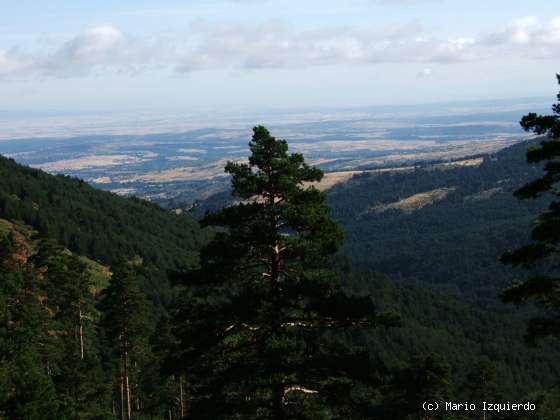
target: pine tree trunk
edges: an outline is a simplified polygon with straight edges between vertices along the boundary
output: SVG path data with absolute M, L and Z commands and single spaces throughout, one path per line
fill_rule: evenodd
M 84 358 L 84 346 L 83 327 L 83 318 L 82 313 L 80 308 L 79 311 L 79 332 L 80 352 L 80 356 L 83 361 Z
M 120 390 L 121 402 L 120 406 L 121 416 L 121 420 L 125 420 L 124 407 L 124 379 L 122 374 L 121 373 L 120 382 Z
M 125 388 L 126 396 L 127 416 L 127 420 L 132 420 L 132 415 L 131 396 L 129 379 L 128 368 L 128 350 L 126 349 L 126 345 L 125 343 L 124 360 L 124 368 Z
M 179 375 L 179 380 L 180 404 L 180 418 L 182 419 L 184 416 L 184 407 L 183 392 L 183 388 L 182 375 Z

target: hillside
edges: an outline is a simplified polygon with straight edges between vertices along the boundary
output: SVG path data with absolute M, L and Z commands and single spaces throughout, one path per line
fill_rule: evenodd
M 513 247 L 524 241 L 534 215 L 542 203 L 519 203 L 510 194 L 520 184 L 536 175 L 537 169 L 524 164 L 524 144 L 483 158 L 479 165 L 429 165 L 407 172 L 360 174 L 332 188 L 328 196 L 335 215 L 340 219 L 346 232 L 345 257 L 337 258 L 331 264 L 342 276 L 344 289 L 352 294 L 370 296 L 380 310 L 395 310 L 401 315 L 401 327 L 369 331 L 352 328 L 330 337 L 335 343 L 363 345 L 377 358 L 381 384 L 375 405 L 387 411 L 400 391 L 392 385 L 401 372 L 415 368 L 415 360 L 437 353 L 450 368 L 449 392 L 460 400 L 476 396 L 480 378 L 489 371 L 495 372 L 492 384 L 505 399 L 525 398 L 533 392 L 544 392 L 557 384 L 557 342 L 551 339 L 533 348 L 523 344 L 524 316 L 512 316 L 512 308 L 501 308 L 496 293 L 511 279 L 510 273 L 496 261 L 502 247 Z M 95 190 L 83 182 L 68 177 L 48 175 L 2 158 L 0 162 L 0 241 L 9 245 L 2 250 L 2 274 L 15 286 L 20 278 L 28 278 L 36 297 L 25 304 L 40 314 L 36 326 L 32 357 L 41 357 L 43 345 L 49 348 L 45 361 L 32 362 L 35 367 L 46 363 L 66 368 L 68 354 L 75 355 L 73 334 L 68 334 L 77 318 L 72 313 L 73 278 L 82 277 L 87 284 L 86 301 L 92 316 L 86 331 L 94 370 L 82 365 L 85 391 L 99 393 L 94 405 L 87 401 L 88 410 L 106 414 L 110 409 L 110 385 L 115 351 L 104 338 L 112 326 L 101 320 L 110 318 L 116 307 L 108 305 L 111 272 L 122 257 L 132 261 L 139 284 L 152 301 L 174 313 L 167 271 L 193 264 L 208 235 L 191 217 L 171 214 L 150 203 Z M 147 367 L 137 373 L 145 381 L 138 389 L 150 404 L 149 413 L 159 419 L 169 403 L 177 399 L 176 377 L 161 369 L 174 340 L 163 327 L 167 319 L 144 302 L 144 342 Z M 40 368 L 36 377 L 50 384 L 50 402 L 72 391 L 73 384 L 63 374 L 46 377 Z M 0 291 L 0 302 L 8 302 L 24 289 L 16 287 Z M 13 365 L 21 363 L 16 350 L 8 358 Z M 10 350 L 11 334 L 5 341 L 0 334 L 0 345 Z M 373 273 L 370 269 L 391 273 L 394 277 Z M 61 342 L 68 343 L 68 351 L 60 349 Z M 40 400 L 31 395 L 29 405 Z M 394 411 L 385 418 L 398 418 Z M 357 270 L 355 263 L 366 268 Z M 92 382 L 98 389 L 89 389 Z
M 513 191 L 539 174 L 540 168 L 526 165 L 525 152 L 529 143 L 523 142 L 497 152 L 458 162 L 428 163 L 395 170 L 351 172 L 349 176 L 326 173 L 328 201 L 333 215 L 342 225 L 345 235 L 345 243 L 342 253 L 360 266 L 398 278 L 413 278 L 419 281 L 436 284 L 452 293 L 458 293 L 481 306 L 499 308 L 498 293 L 510 284 L 516 273 L 498 261 L 502 254 L 527 242 L 534 218 L 544 206 L 544 200 L 521 201 L 513 197 Z M 196 204 L 189 212 L 199 218 L 206 211 L 215 211 L 233 201 L 227 190 Z M 334 178 L 342 182 L 331 182 Z
M 382 310 L 399 310 L 403 325 L 398 328 L 375 330 L 371 332 L 348 330 L 345 340 L 355 340 L 366 345 L 378 359 L 379 369 L 390 377 L 410 363 L 415 355 L 441 354 L 451 367 L 453 394 L 459 399 L 468 399 L 477 392 L 478 383 L 472 379 L 482 375 L 478 370 L 483 362 L 497 373 L 492 383 L 505 398 L 520 399 L 537 390 L 548 389 L 556 383 L 558 372 L 555 361 L 557 357 L 555 340 L 536 347 L 529 347 L 523 344 L 523 326 L 522 321 L 478 310 L 436 289 L 393 280 L 385 276 L 355 269 L 343 261 L 338 261 L 337 268 L 343 278 L 346 289 L 358 295 L 369 294 Z M 0 244 L 10 237 L 13 252 L 3 248 L 0 253 L 0 274 L 9 278 L 24 273 L 31 276 L 37 295 L 48 296 L 47 302 L 65 302 L 65 294 L 73 285 L 60 276 L 59 260 L 44 254 L 49 249 L 40 245 L 44 238 L 27 225 L 0 219 Z M 105 342 L 96 342 L 94 330 L 87 329 L 89 351 L 95 350 L 99 355 L 92 372 L 82 373 L 91 391 L 81 390 L 89 393 L 86 418 L 110 418 L 107 389 L 103 384 L 111 380 L 111 371 L 99 366 L 100 360 L 110 363 L 112 357 Z M 69 328 L 62 323 L 64 313 L 48 308 L 36 330 L 49 350 L 46 357 L 49 363 L 64 367 L 66 355 L 60 345 L 74 336 L 59 333 L 61 328 Z M 32 380 L 41 379 L 49 384 L 47 396 L 39 410 L 59 410 L 60 417 L 69 408 L 53 405 L 53 400 L 71 391 L 74 384 L 61 374 L 48 376 L 35 370 Z M 79 261 L 79 267 L 86 268 L 84 276 L 95 289 L 90 289 L 97 308 L 104 309 L 98 288 L 100 282 L 106 285 L 109 279 L 106 268 L 84 257 L 75 256 Z M 19 399 L 26 406 L 34 401 L 39 394 L 45 395 L 41 388 L 25 382 L 20 385 L 31 391 L 27 400 Z M 387 388 L 378 401 L 379 409 L 387 409 L 395 391 Z M 0 302 L 6 302 L 11 292 L 9 288 L 0 291 Z M 149 372 L 151 380 L 162 381 L 157 373 Z M 0 346 L 8 346 L 0 333 Z M 4 398 L 10 399 L 0 392 L 0 405 Z M 17 361 L 17 357 L 10 355 L 9 361 Z M 153 413 L 158 419 L 158 405 Z M 70 272 L 70 276 L 79 276 L 78 272 Z M 104 413 L 99 417 L 94 417 L 92 413 Z M 62 257 L 73 257 L 64 251 Z M 92 308 L 96 318 L 101 315 Z M 465 348 L 469 349 L 468 355 L 463 352 Z M 8 375 L 7 380 L 16 381 Z M 390 412 L 388 419 L 395 415 Z M 48 275 L 43 278 L 40 272 Z
M 537 346 L 528 346 L 523 339 L 525 328 L 524 319 L 506 314 L 494 313 L 474 306 L 433 286 L 392 279 L 384 275 L 343 265 L 340 269 L 348 289 L 360 294 L 368 294 L 384 309 L 397 308 L 403 322 L 400 328 L 376 330 L 369 334 L 362 334 L 362 338 L 387 366 L 394 367 L 407 361 L 413 356 L 438 353 L 448 361 L 452 369 L 455 394 L 458 399 L 467 399 L 474 386 L 468 376 L 477 374 L 476 370 L 481 362 L 489 362 L 496 371 L 496 385 L 507 398 L 520 398 L 537 389 L 547 389 L 557 384 L 558 370 L 557 340 L 548 340 Z
M 510 283 L 516 274 L 497 260 L 506 251 L 527 242 L 532 222 L 544 204 L 543 200 L 521 201 L 512 196 L 513 191 L 538 175 L 540 168 L 527 165 L 524 158 L 528 143 L 521 143 L 491 155 L 486 155 L 480 165 L 467 167 L 426 165 L 408 173 L 363 174 L 355 176 L 346 183 L 337 185 L 329 191 L 329 201 L 334 217 L 340 221 L 347 236 L 343 252 L 359 265 L 399 278 L 404 277 L 441 285 L 451 292 L 458 292 L 483 306 L 496 306 L 499 292 Z
M 54 239 L 60 244 L 74 252 L 105 264 L 113 264 L 122 258 L 140 257 L 151 275 L 145 276 L 143 287 L 154 301 L 168 300 L 169 288 L 167 280 L 167 271 L 191 265 L 196 261 L 197 251 L 207 236 L 191 218 L 172 214 L 151 203 L 137 199 L 124 198 L 108 192 L 97 190 L 80 180 L 64 176 L 55 176 L 17 164 L 12 160 L 0 156 L 0 219 L 19 220 L 35 229 L 41 234 Z

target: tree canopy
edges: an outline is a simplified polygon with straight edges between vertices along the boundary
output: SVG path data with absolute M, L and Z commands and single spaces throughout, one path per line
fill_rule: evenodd
M 254 127 L 248 163 L 228 163 L 225 169 L 232 177 L 233 194 L 243 201 L 213 214 L 207 214 L 201 223 L 217 227 L 218 231 L 213 241 L 201 251 L 201 268 L 185 276 L 181 302 L 175 314 L 177 332 L 183 351 L 180 358 L 185 369 L 193 374 L 193 401 L 190 418 L 355 418 L 369 403 L 366 390 L 375 385 L 375 362 L 364 349 L 334 340 L 324 340 L 328 331 L 357 327 L 372 327 L 390 321 L 377 313 L 370 297 L 350 296 L 344 293 L 337 275 L 326 267 L 326 260 L 336 252 L 343 238 L 340 228 L 330 217 L 324 194 L 308 184 L 322 179 L 323 172 L 306 164 L 301 154 L 288 154 L 287 141 L 274 139 L 265 127 Z
M 523 200 L 545 195 L 552 198 L 548 208 L 540 214 L 532 230 L 532 243 L 502 256 L 503 262 L 533 269 L 533 275 L 504 292 L 503 298 L 506 302 L 521 303 L 530 300 L 535 300 L 542 304 L 546 314 L 534 318 L 529 322 L 528 339 L 553 334 L 560 334 L 560 273 L 558 269 L 558 260 L 560 248 L 560 206 L 558 185 L 560 177 L 560 92 L 557 96 L 559 103 L 552 105 L 552 115 L 541 115 L 530 113 L 523 117 L 520 123 L 525 130 L 545 137 L 539 145 L 528 150 L 527 161 L 533 164 L 542 164 L 544 168 L 544 175 L 516 190 L 515 195 Z M 556 76 L 560 85 L 560 75 Z

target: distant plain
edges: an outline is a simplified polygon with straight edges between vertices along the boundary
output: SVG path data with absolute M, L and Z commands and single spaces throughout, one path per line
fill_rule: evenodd
M 385 168 L 405 168 L 418 163 L 438 161 L 456 161 L 481 154 L 491 153 L 527 138 L 519 126 L 519 119 L 528 109 L 541 109 L 546 112 L 543 99 L 520 100 L 399 107 L 382 107 L 335 110 L 265 111 L 258 113 L 237 113 L 209 115 L 157 114 L 148 112 L 103 114 L 81 113 L 37 115 L 21 113 L 0 113 L 0 153 L 22 163 L 54 173 L 79 177 L 99 188 L 125 195 L 136 195 L 166 205 L 192 203 L 224 190 L 228 183 L 222 168 L 228 160 L 243 161 L 248 154 L 247 144 L 251 134 L 251 126 L 265 124 L 275 136 L 289 141 L 291 151 L 301 153 L 312 163 L 328 172 L 323 189 L 348 179 L 357 172 Z

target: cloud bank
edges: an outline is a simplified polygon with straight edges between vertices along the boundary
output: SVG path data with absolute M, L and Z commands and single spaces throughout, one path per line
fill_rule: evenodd
M 209 70 L 238 69 L 270 69 L 307 68 L 316 66 L 347 65 L 361 66 L 379 63 L 423 63 L 427 66 L 439 63 L 454 63 L 490 60 L 505 54 L 539 60 L 560 58 L 560 16 L 543 23 L 531 16 L 515 20 L 492 33 L 443 38 L 431 36 L 418 20 L 380 28 L 325 27 L 317 30 L 298 30 L 281 22 L 268 22 L 252 25 L 200 22 L 191 26 L 185 34 L 169 36 L 134 37 L 111 25 L 94 27 L 61 42 L 48 50 L 29 50 L 17 45 L 0 51 L 0 79 L 24 79 L 38 77 L 76 77 L 99 73 L 136 73 L 157 70 L 185 73 Z

